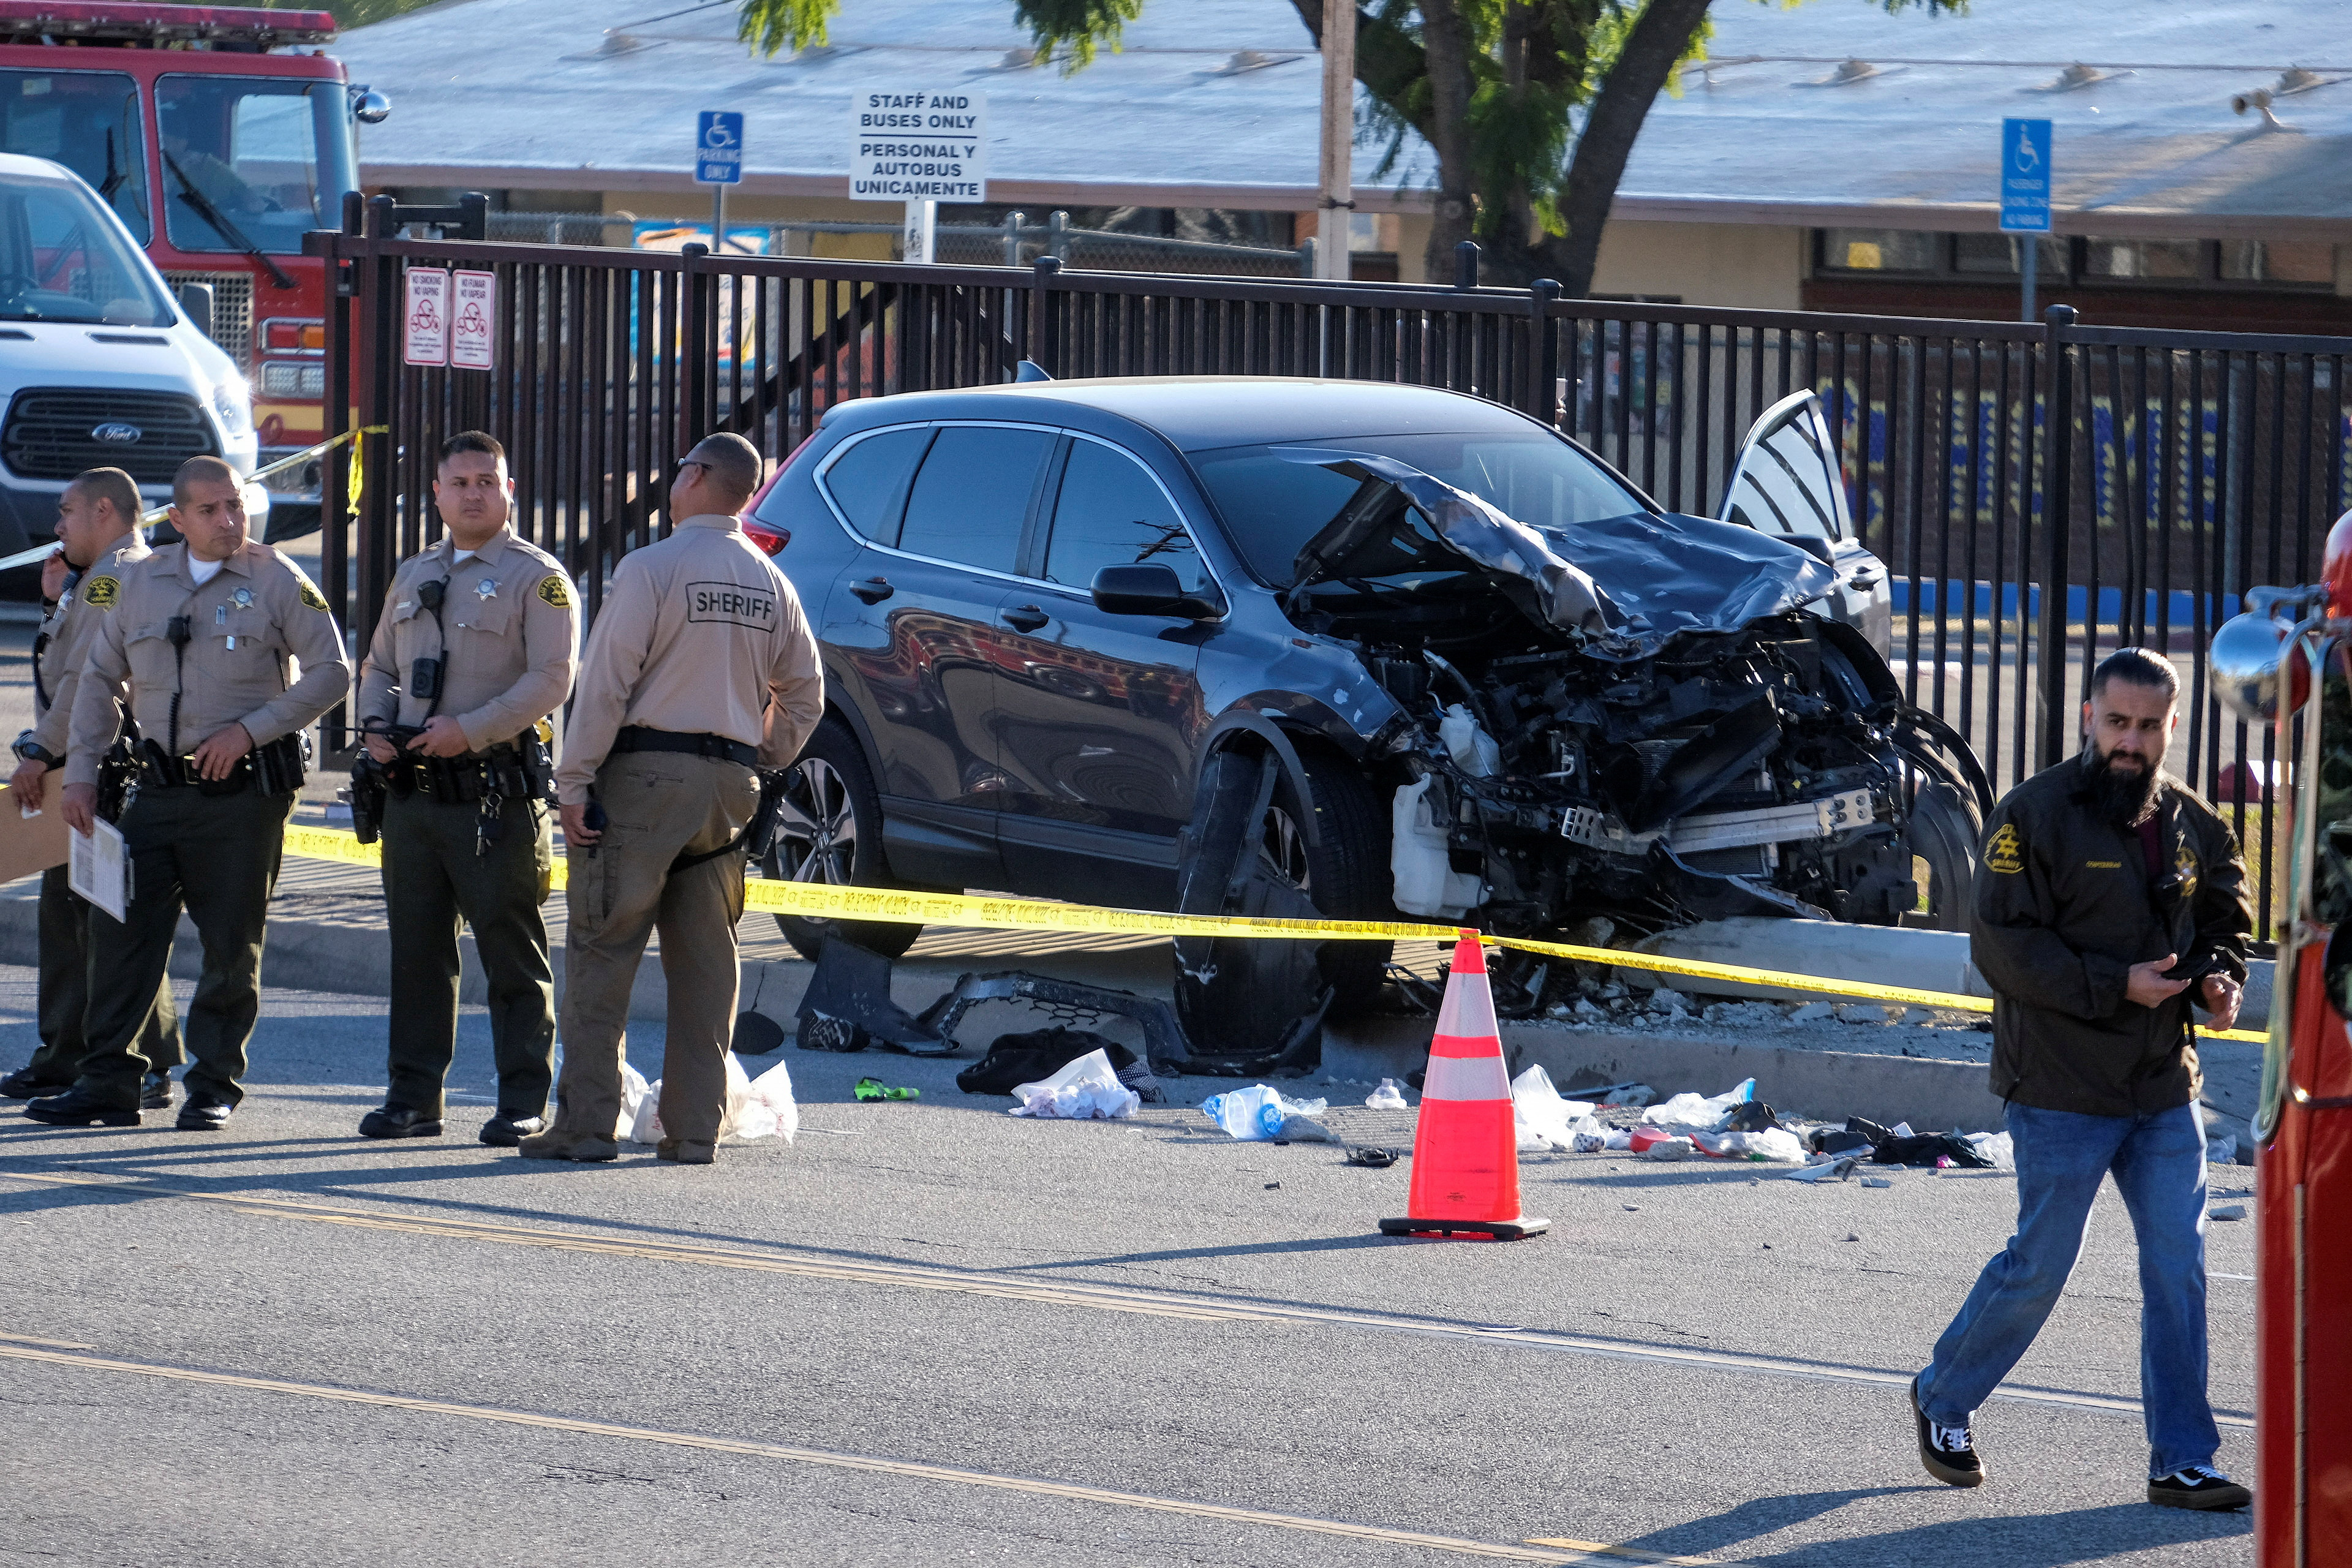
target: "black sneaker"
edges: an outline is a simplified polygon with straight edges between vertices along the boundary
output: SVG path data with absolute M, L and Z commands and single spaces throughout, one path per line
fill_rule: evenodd
M 543 1117 L 501 1108 L 479 1131 L 478 1136 L 480 1143 L 495 1147 L 518 1147 L 523 1138 L 540 1133 L 546 1129 Z
M 357 1126 L 360 1135 L 373 1139 L 441 1136 L 445 1129 L 441 1119 L 429 1117 L 400 1102 L 388 1100 L 382 1108 L 367 1113 Z
M 1981 1485 L 1986 1476 L 1981 1461 L 1974 1448 L 1970 1428 L 1940 1426 L 1930 1421 L 1919 1407 L 1917 1377 L 1910 1384 L 1909 1399 L 1915 1420 L 1919 1453 L 1924 1467 L 1932 1477 L 1950 1486 L 1967 1488 Z
M 141 1109 L 167 1109 L 171 1104 L 171 1079 L 167 1072 L 151 1072 L 144 1075 L 142 1082 Z
M 2156 1505 L 2195 1510 L 2231 1510 L 2248 1508 L 2252 1500 L 2251 1489 L 2208 1466 L 2193 1465 L 2148 1480 L 2147 1500 Z

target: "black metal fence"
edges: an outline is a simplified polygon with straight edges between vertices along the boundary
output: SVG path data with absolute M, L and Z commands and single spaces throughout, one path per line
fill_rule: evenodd
M 1715 512 L 1748 425 L 1770 404 L 1800 389 L 1819 393 L 1840 437 L 1857 529 L 1895 576 L 1894 662 L 1912 699 L 1967 733 L 2002 788 L 2073 748 L 2081 672 L 2099 654 L 2132 643 L 2165 649 L 2184 672 L 2186 724 L 2173 766 L 2236 815 L 2269 886 L 2271 746 L 2209 700 L 2204 645 L 2250 584 L 2314 580 L 2326 527 L 2347 506 L 2352 416 L 2343 380 L 2352 340 L 2086 328 L 2062 307 L 2039 326 L 1620 304 L 1476 286 L 1473 257 L 1454 288 L 1067 271 L 1049 258 L 1028 268 L 924 266 L 385 237 L 390 206 L 379 198 L 362 233 L 313 236 L 344 279 L 329 326 L 330 405 L 390 434 L 362 437 L 366 481 L 354 535 L 329 528 L 322 567 L 338 610 L 362 636 L 377 616 L 393 565 L 439 533 L 429 506 L 430 455 L 446 432 L 478 425 L 510 449 L 521 531 L 574 566 L 593 614 L 614 561 L 667 530 L 662 503 L 672 460 L 709 428 L 739 430 L 773 459 L 788 455 L 835 402 L 882 394 L 1003 382 L 1028 358 L 1060 377 L 1232 374 L 1364 379 L 1444 387 L 1504 403 L 1559 426 L 1677 510 Z M 497 277 L 492 369 L 415 368 L 403 364 L 404 269 L 419 266 L 483 269 Z M 344 466 L 329 464 L 325 515 L 344 516 Z

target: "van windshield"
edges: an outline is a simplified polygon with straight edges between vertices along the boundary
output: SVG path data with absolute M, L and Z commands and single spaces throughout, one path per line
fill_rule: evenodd
M 146 327 L 169 326 L 176 317 L 141 254 L 129 245 L 87 187 L 64 180 L 16 179 L 0 184 L 0 320 L 67 321 Z
M 97 191 L 142 246 L 151 237 L 145 148 L 134 78 L 120 71 L 0 69 L 0 152 L 44 158 L 68 166 Z
M 343 193 L 354 187 L 355 171 L 346 91 L 341 83 L 289 78 L 236 78 L 176 74 L 158 79 L 155 94 L 163 165 L 160 172 L 169 239 L 179 250 L 299 254 L 306 231 L 340 227 Z

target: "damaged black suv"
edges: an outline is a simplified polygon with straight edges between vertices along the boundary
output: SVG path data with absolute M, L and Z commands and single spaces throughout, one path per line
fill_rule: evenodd
M 1759 913 L 1960 927 L 1988 788 L 1964 742 L 1905 700 L 1886 665 L 1887 571 L 1855 541 L 1825 423 L 1809 394 L 1789 398 L 1760 419 L 1733 472 L 1724 521 L 1671 514 L 1559 433 L 1503 406 L 1440 390 L 1349 382 L 1198 377 L 1052 382 L 880 397 L 835 405 L 757 506 L 823 642 L 829 711 L 798 763 L 771 875 L 872 886 L 979 888 L 1123 906 L 1471 922 L 1509 935 L 1591 929 L 1596 915 L 1627 936 L 1702 919 Z M 1326 988 L 1344 1007 L 1377 992 L 1388 952 L 1377 943 L 1180 943 L 1178 1000 L 1195 1041 L 1255 1050 Z M 904 952 L 917 928 L 868 924 L 845 933 L 884 952 Z M 786 919 L 785 932 L 807 953 L 835 927 Z

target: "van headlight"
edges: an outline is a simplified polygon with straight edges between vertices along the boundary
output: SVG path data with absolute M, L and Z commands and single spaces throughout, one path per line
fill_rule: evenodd
M 215 386 L 212 394 L 213 406 L 226 434 L 234 439 L 252 433 L 249 393 L 243 378 L 233 378 Z

